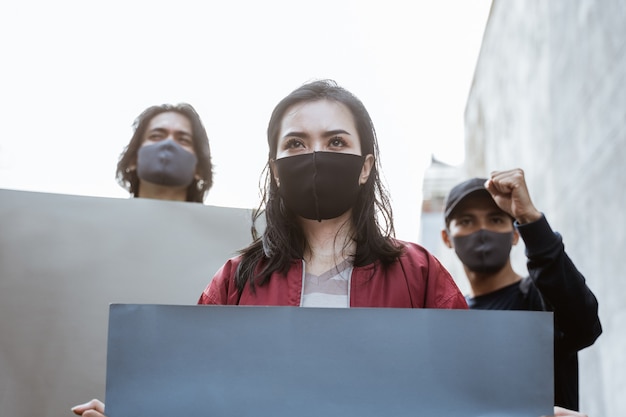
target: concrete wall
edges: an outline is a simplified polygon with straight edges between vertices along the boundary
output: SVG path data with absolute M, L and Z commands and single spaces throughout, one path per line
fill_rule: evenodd
M 626 43 L 626 0 L 494 0 L 485 33 L 466 110 L 466 175 L 485 175 L 493 170 L 521 167 L 525 170 L 534 204 L 545 213 L 553 228 L 563 234 L 567 252 L 586 277 L 589 285 L 599 299 L 604 333 L 594 345 L 581 353 L 581 408 L 591 416 L 626 416 L 626 282 L 622 257 L 626 246 L 626 221 L 623 214 L 626 209 Z

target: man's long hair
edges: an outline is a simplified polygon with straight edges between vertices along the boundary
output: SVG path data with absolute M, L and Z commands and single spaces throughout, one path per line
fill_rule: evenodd
M 136 168 L 138 151 L 142 144 L 146 130 L 151 120 L 159 114 L 167 112 L 175 112 L 184 116 L 190 121 L 192 128 L 193 147 L 198 161 L 196 169 L 196 173 L 200 178 L 195 177 L 187 189 L 186 201 L 203 203 L 206 194 L 213 184 L 213 174 L 210 149 L 208 136 L 199 116 L 193 107 L 185 102 L 176 105 L 168 104 L 151 106 L 142 112 L 135 120 L 133 124 L 134 133 L 129 143 L 121 154 L 117 165 L 116 176 L 117 182 L 133 196 L 137 197 L 139 193 L 139 180 Z

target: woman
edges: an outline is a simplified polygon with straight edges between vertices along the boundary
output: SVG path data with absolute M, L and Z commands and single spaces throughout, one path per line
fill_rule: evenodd
M 265 170 L 265 183 L 261 205 L 255 214 L 255 222 L 264 213 L 265 229 L 260 239 L 253 228 L 254 242 L 222 267 L 200 297 L 199 304 L 289 305 L 294 306 L 336 307 L 468 308 L 465 301 L 451 277 L 438 261 L 422 247 L 393 239 L 392 212 L 386 192 L 379 175 L 378 145 L 372 119 L 359 99 L 333 82 L 326 80 L 305 84 L 284 98 L 273 111 L 268 128 L 269 157 Z
M 183 103 L 176 105 L 167 104 L 156 106 L 152 106 L 142 112 L 133 123 L 134 133 L 129 143 L 120 156 L 117 168 L 116 176 L 118 183 L 134 197 L 181 201 L 198 202 L 202 203 L 206 194 L 212 185 L 212 167 L 210 149 L 207 134 L 198 114 L 191 105 Z

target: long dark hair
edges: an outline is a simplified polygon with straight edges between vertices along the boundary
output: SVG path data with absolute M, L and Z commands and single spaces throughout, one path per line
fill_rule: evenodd
M 236 272 L 236 282 L 240 293 L 248 282 L 253 289 L 255 285 L 263 285 L 276 270 L 286 275 L 292 262 L 297 259 L 302 259 L 307 243 L 296 215 L 285 207 L 278 193 L 278 187 L 271 172 L 269 161 L 276 158 L 279 131 L 282 120 L 287 110 L 295 104 L 323 100 L 329 100 L 341 103 L 348 107 L 354 118 L 361 144 L 362 155 L 373 154 L 374 163 L 368 180 L 361 188 L 356 202 L 354 206 L 351 220 L 357 249 L 352 261 L 355 266 L 363 266 L 378 260 L 384 266 L 394 262 L 402 252 L 401 247 L 392 239 L 395 235 L 392 211 L 388 194 L 379 176 L 379 152 L 374 125 L 366 109 L 360 100 L 351 93 L 330 80 L 319 80 L 302 85 L 280 101 L 273 111 L 268 125 L 267 136 L 269 148 L 268 161 L 261 175 L 260 189 L 262 198 L 259 206 L 253 213 L 252 244 L 240 251 L 242 260 Z M 263 235 L 259 237 L 256 225 L 263 213 L 265 221 Z
M 133 124 L 134 133 L 129 143 L 121 154 L 117 165 L 116 176 L 117 182 L 133 196 L 137 196 L 139 192 L 139 180 L 136 169 L 131 169 L 137 162 L 138 151 L 142 144 L 144 135 L 150 121 L 159 114 L 166 112 L 176 112 L 188 118 L 192 126 L 193 146 L 198 161 L 196 171 L 200 179 L 194 178 L 192 182 L 187 189 L 186 202 L 203 202 L 206 194 L 213 184 L 213 175 L 211 157 L 208 136 L 199 115 L 191 105 L 186 103 L 181 103 L 176 105 L 168 104 L 151 106 L 142 112 L 135 120 Z

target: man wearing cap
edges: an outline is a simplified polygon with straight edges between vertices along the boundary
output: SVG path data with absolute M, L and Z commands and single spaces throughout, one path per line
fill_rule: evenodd
M 578 379 L 578 351 L 593 344 L 602 332 L 598 314 L 598 300 L 587 286 L 585 280 L 565 252 L 561 236 L 552 230 L 544 215 L 532 203 L 522 169 L 493 172 L 490 178 L 475 178 L 462 182 L 451 189 L 445 203 L 445 228 L 442 232 L 443 241 L 449 248 L 453 248 L 462 263 L 471 288 L 471 294 L 466 296 L 470 309 L 554 311 L 555 355 L 554 359 L 555 405 L 574 410 L 579 410 Z M 529 276 L 523 277 L 513 270 L 510 258 L 511 249 L 522 237 L 525 244 Z

